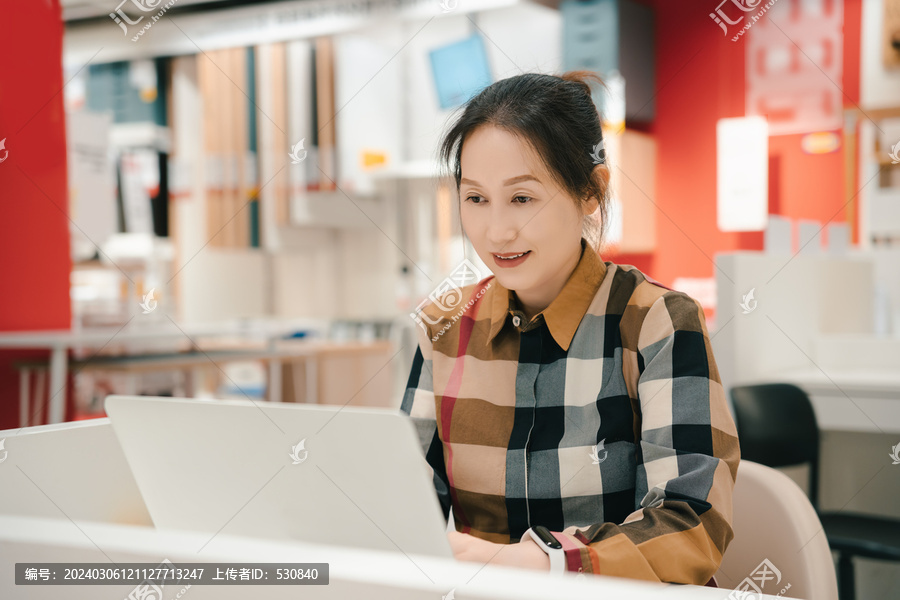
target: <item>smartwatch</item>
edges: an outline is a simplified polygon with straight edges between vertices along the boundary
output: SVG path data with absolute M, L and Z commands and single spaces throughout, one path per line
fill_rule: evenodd
M 530 536 L 545 553 L 547 553 L 550 559 L 550 573 L 561 573 L 566 572 L 564 552 L 561 544 L 545 526 L 538 525 L 526 530 L 522 537 L 525 538 Z
M 551 549 L 562 549 L 562 545 L 545 526 L 539 525 L 531 529 L 537 535 L 538 539 Z

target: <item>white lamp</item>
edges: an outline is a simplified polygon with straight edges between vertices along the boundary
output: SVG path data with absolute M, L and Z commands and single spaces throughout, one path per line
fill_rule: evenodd
M 768 210 L 768 127 L 764 117 L 751 116 L 747 117 L 720 119 L 717 124 L 717 226 L 722 231 L 759 231 L 765 229 Z

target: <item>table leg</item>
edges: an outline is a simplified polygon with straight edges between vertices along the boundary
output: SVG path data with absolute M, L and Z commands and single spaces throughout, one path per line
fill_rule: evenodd
M 30 420 L 30 424 L 37 425 L 47 424 L 49 408 L 45 403 L 45 395 L 48 373 L 47 369 L 39 368 L 36 371 L 35 391 L 36 405 L 32 410 L 32 414 L 37 418 Z M 47 398 L 51 393 L 47 391 Z
M 50 403 L 48 421 L 51 424 L 63 422 L 65 417 L 65 409 L 67 393 L 67 356 L 68 350 L 67 346 L 56 346 L 52 349 L 50 367 Z
M 306 382 L 307 388 L 305 401 L 308 403 L 319 403 L 317 384 L 317 359 L 315 355 L 311 353 L 305 362 L 306 370 Z
M 190 379 L 191 383 L 191 397 L 196 398 L 205 397 L 205 379 L 202 367 L 196 366 L 191 369 L 191 375 Z
M 19 369 L 20 377 L 20 427 L 29 427 L 30 413 L 30 369 L 23 367 Z
M 298 361 L 296 359 L 288 361 L 291 369 L 291 376 L 293 387 L 292 393 L 293 397 L 293 402 L 299 403 L 302 394 L 300 389 L 298 373 Z
M 269 360 L 268 397 L 269 401 L 274 402 L 281 402 L 283 398 L 282 393 L 282 360 L 273 358 Z
M 138 394 L 138 387 L 136 378 L 138 377 L 135 373 L 126 371 L 124 374 L 126 382 L 125 385 L 125 394 L 133 396 Z

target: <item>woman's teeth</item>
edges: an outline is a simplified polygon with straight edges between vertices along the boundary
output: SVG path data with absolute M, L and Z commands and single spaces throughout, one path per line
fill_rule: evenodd
M 518 254 L 514 256 L 504 257 L 496 255 L 498 259 L 499 258 L 505 260 L 510 260 L 518 258 L 527 254 L 527 252 L 523 252 L 525 253 Z

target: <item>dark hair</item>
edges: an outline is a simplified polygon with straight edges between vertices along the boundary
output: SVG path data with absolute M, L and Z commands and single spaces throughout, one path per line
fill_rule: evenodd
M 607 227 L 610 197 L 608 181 L 594 176 L 593 170 L 596 165 L 591 153 L 602 140 L 601 117 L 592 97 L 592 91 L 586 80 L 595 79 L 606 89 L 605 83 L 597 74 L 589 71 L 570 71 L 559 76 L 546 74 L 526 73 L 495 82 L 470 99 L 462 108 L 462 113 L 441 140 L 438 151 L 440 164 L 455 178 L 458 193 L 460 188 L 461 172 L 460 158 L 464 141 L 478 128 L 485 125 L 496 126 L 522 139 L 542 158 L 549 172 L 563 189 L 580 204 L 592 196 L 598 199 L 599 226 L 592 218 L 585 218 L 584 235 L 598 252 Z M 606 151 L 601 149 L 597 156 L 606 164 Z

